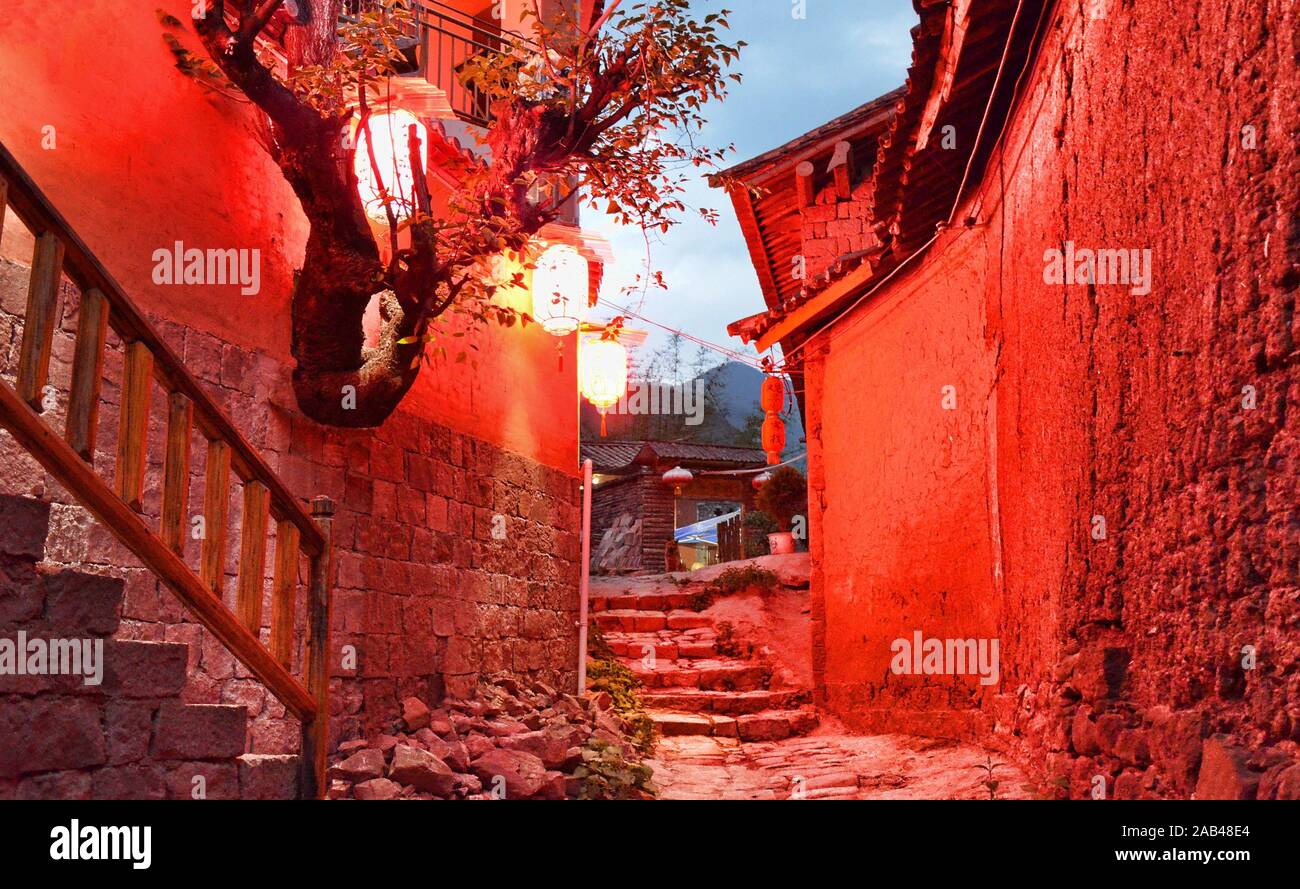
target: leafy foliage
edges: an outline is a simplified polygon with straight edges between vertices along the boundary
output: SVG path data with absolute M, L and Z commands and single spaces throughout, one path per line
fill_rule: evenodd
M 583 781 L 579 799 L 620 800 L 653 798 L 657 790 L 651 782 L 653 771 L 649 766 L 628 760 L 619 746 L 602 739 L 592 738 L 582 750 L 583 763 L 575 769 L 573 776 Z
M 561 3 L 558 21 L 527 15 L 531 35 L 502 34 L 497 47 L 485 46 L 458 68 L 461 81 L 484 92 L 493 112 L 479 152 L 451 162 L 458 186 L 436 213 L 424 183 L 418 181 L 413 212 L 401 221 L 389 212 L 387 255 L 381 259 L 365 219 L 351 169 L 359 131 L 365 132 L 373 110 L 390 102 L 389 79 L 409 62 L 406 53 L 415 30 L 409 0 L 369 0 L 360 15 L 344 16 L 327 50 L 284 60 L 258 38 L 281 3 L 236 3 L 208 0 L 193 23 L 216 70 L 230 85 L 260 107 L 271 121 L 267 147 L 297 191 L 314 230 L 294 304 L 299 372 L 294 378 L 299 397 L 337 391 L 337 380 L 312 388 L 311 373 L 338 372 L 339 353 L 353 356 L 358 383 L 374 390 L 363 397 L 396 401 L 408 390 L 431 343 L 446 353 L 433 322 L 447 313 L 478 323 L 525 324 L 531 319 L 495 298 L 503 288 L 520 286 L 521 274 L 493 274 L 493 259 L 506 254 L 529 268 L 541 250 L 536 236 L 572 200 L 603 208 L 620 222 L 666 232 L 687 208 L 681 197 L 689 170 L 715 167 L 729 149 L 699 145 L 705 103 L 724 97 L 743 42 L 728 43 L 726 10 L 696 18 L 687 0 L 609 1 L 600 21 L 585 30 Z M 381 348 L 364 351 L 356 328 L 367 297 L 387 290 L 395 297 L 384 308 Z M 216 74 L 168 32 L 179 67 L 199 79 L 215 79 Z M 349 300 L 343 330 L 337 317 L 299 318 L 297 313 L 327 310 L 340 299 Z M 332 0 L 303 0 L 317 21 L 329 21 Z M 395 197 L 380 183 L 382 202 L 389 210 Z M 317 354 L 328 357 L 329 368 L 311 368 Z M 179 23 L 168 16 L 163 25 L 174 30 Z
M 708 608 L 716 598 L 750 590 L 767 591 L 775 589 L 779 584 L 779 577 L 773 571 L 749 565 L 726 568 L 700 592 L 693 596 L 690 604 L 691 610 L 702 611 Z
M 771 473 L 771 478 L 760 487 L 755 498 L 757 507 L 776 521 L 782 531 L 790 531 L 794 515 L 807 515 L 807 479 L 802 473 L 789 465 L 777 469 Z

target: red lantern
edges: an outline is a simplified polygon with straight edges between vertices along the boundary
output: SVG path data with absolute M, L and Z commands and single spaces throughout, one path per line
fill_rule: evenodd
M 785 403 L 785 389 L 783 380 L 779 377 L 771 376 L 764 379 L 761 389 L 761 405 L 766 415 L 762 428 L 762 448 L 766 452 L 768 465 L 778 465 L 785 446 L 785 428 L 779 414 Z
M 778 412 L 783 408 L 785 399 L 785 391 L 784 384 L 781 378 L 773 376 L 769 376 L 764 379 L 761 389 L 761 406 L 764 412 Z
M 781 453 L 784 449 L 786 440 L 784 422 L 774 413 L 769 413 L 762 426 L 762 446 L 767 455 L 767 461 L 769 465 L 777 465 L 781 459 Z
M 664 483 L 673 487 L 675 496 L 681 494 L 683 485 L 690 483 L 693 479 L 693 474 L 688 470 L 680 466 L 674 468 L 665 472 L 662 478 Z

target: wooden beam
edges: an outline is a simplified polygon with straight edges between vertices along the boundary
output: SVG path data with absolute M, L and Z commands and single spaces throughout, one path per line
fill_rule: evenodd
M 273 581 L 270 648 L 279 663 L 287 669 L 291 667 L 294 632 L 295 600 L 300 549 L 298 528 L 290 521 L 281 520 L 277 522 L 275 562 Z
M 103 367 L 103 357 L 110 312 L 109 303 L 100 290 L 92 288 L 82 294 L 78 318 L 65 437 L 71 448 L 93 466 L 98 420 L 98 413 Z
M 229 485 L 231 462 L 231 449 L 223 440 L 213 440 L 208 443 L 205 472 L 204 518 L 204 533 L 200 559 L 200 576 L 205 586 L 219 597 L 223 594 L 229 496 Z
M 810 206 L 814 203 L 815 197 L 814 181 L 815 167 L 811 162 L 803 161 L 795 167 L 796 190 L 801 208 Z
M 185 547 L 189 487 L 190 439 L 192 428 L 193 404 L 183 393 L 175 392 L 169 394 L 160 527 L 160 535 L 165 545 L 183 558 Z
M 841 200 L 846 200 L 850 198 L 852 193 L 853 167 L 852 145 L 847 141 L 841 141 L 836 144 L 834 153 L 828 168 L 828 172 L 833 173 L 837 197 Z
M 219 599 L 211 594 L 183 561 L 164 546 L 159 538 L 55 432 L 5 384 L 0 383 L 0 423 L 61 485 L 74 495 L 111 533 L 165 583 L 197 619 L 279 699 L 293 716 L 309 723 L 315 719 L 319 694 L 314 696 L 273 658 L 254 636 L 247 632 Z
M 117 488 L 120 498 L 138 513 L 142 508 L 142 495 L 145 472 L 147 444 L 147 430 L 150 405 L 153 364 L 153 357 L 147 345 L 139 341 L 128 343 L 126 347 L 121 395 L 116 471 Z
M 792 332 L 801 328 L 829 309 L 854 289 L 868 282 L 874 273 L 872 263 L 864 262 L 850 273 L 834 282 L 811 299 L 799 306 L 775 324 L 756 341 L 755 347 L 760 353 L 769 349 Z
M 328 497 L 318 496 L 312 500 L 312 514 L 324 543 L 323 552 L 312 557 L 307 591 L 306 686 L 315 699 L 316 719 L 302 721 L 299 784 L 300 794 L 306 798 L 323 798 L 326 788 L 326 772 L 329 741 L 329 667 L 330 663 L 329 640 L 332 579 L 332 526 L 335 504 Z
M 18 396 L 38 413 L 42 411 L 43 391 L 48 378 L 48 371 L 54 328 L 57 322 L 58 300 L 64 254 L 64 245 L 55 233 L 48 230 L 37 237 L 34 248 L 17 376 Z
M 265 559 L 269 506 L 269 490 L 260 481 L 247 481 L 244 486 L 243 509 L 241 520 L 241 542 L 238 579 L 236 612 L 243 626 L 256 636 L 261 624 L 265 569 Z

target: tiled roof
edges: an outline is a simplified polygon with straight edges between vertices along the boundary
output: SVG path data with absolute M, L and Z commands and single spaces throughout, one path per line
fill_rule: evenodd
M 642 441 L 624 442 L 609 442 L 605 441 L 591 442 L 583 441 L 580 447 L 581 460 L 592 459 L 594 472 L 609 472 L 629 468 L 644 445 Z
M 766 455 L 762 449 L 698 443 L 657 441 L 595 441 L 581 443 L 581 459 L 592 459 L 594 472 L 614 474 L 640 466 L 655 466 L 659 464 L 670 463 L 697 468 L 748 468 L 765 465 Z
M 871 170 L 877 150 L 876 141 L 891 120 L 894 105 L 902 94 L 901 89 L 873 100 L 834 120 L 779 147 L 728 169 L 715 179 L 715 184 L 727 186 L 769 309 L 774 310 L 800 297 L 800 283 L 790 273 L 795 255 L 802 250 L 800 205 L 796 191 L 794 168 L 804 161 L 812 161 L 821 182 L 830 177 L 825 169 L 838 141 L 848 141 L 852 146 L 856 170 Z M 751 188 L 759 190 L 757 195 L 750 193 Z
M 934 235 L 939 224 L 946 223 L 958 196 L 968 161 L 971 169 L 963 195 L 978 183 L 1001 123 L 1013 102 L 1015 74 L 1028 62 L 1035 45 L 1037 24 L 1049 0 L 1024 0 L 1017 19 L 1017 0 L 912 0 L 921 20 L 913 30 L 913 58 L 905 87 L 877 100 L 894 99 L 894 112 L 879 139 L 873 169 L 874 204 L 871 223 L 885 249 L 834 302 L 853 300 L 895 269 Z M 769 309 L 764 319 L 745 318 L 728 329 L 751 340 L 763 335 L 795 309 L 859 269 L 862 259 L 848 256 L 832 266 L 828 274 L 810 282 L 793 297 L 774 302 L 764 293 Z M 829 313 L 821 313 L 812 321 L 800 321 L 797 326 L 805 332 L 825 321 Z M 957 148 L 944 148 L 943 135 L 951 125 Z M 979 147 L 974 144 L 987 108 L 988 116 Z M 999 81 L 996 74 L 1005 50 L 1007 58 L 1004 75 Z M 753 252 L 755 239 L 746 231 Z

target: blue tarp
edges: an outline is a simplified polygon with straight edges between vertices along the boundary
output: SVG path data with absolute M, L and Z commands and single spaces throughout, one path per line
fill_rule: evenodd
M 676 529 L 674 536 L 675 542 L 691 544 L 703 542 L 717 546 L 717 526 L 740 515 L 740 509 L 726 515 L 704 520 Z

